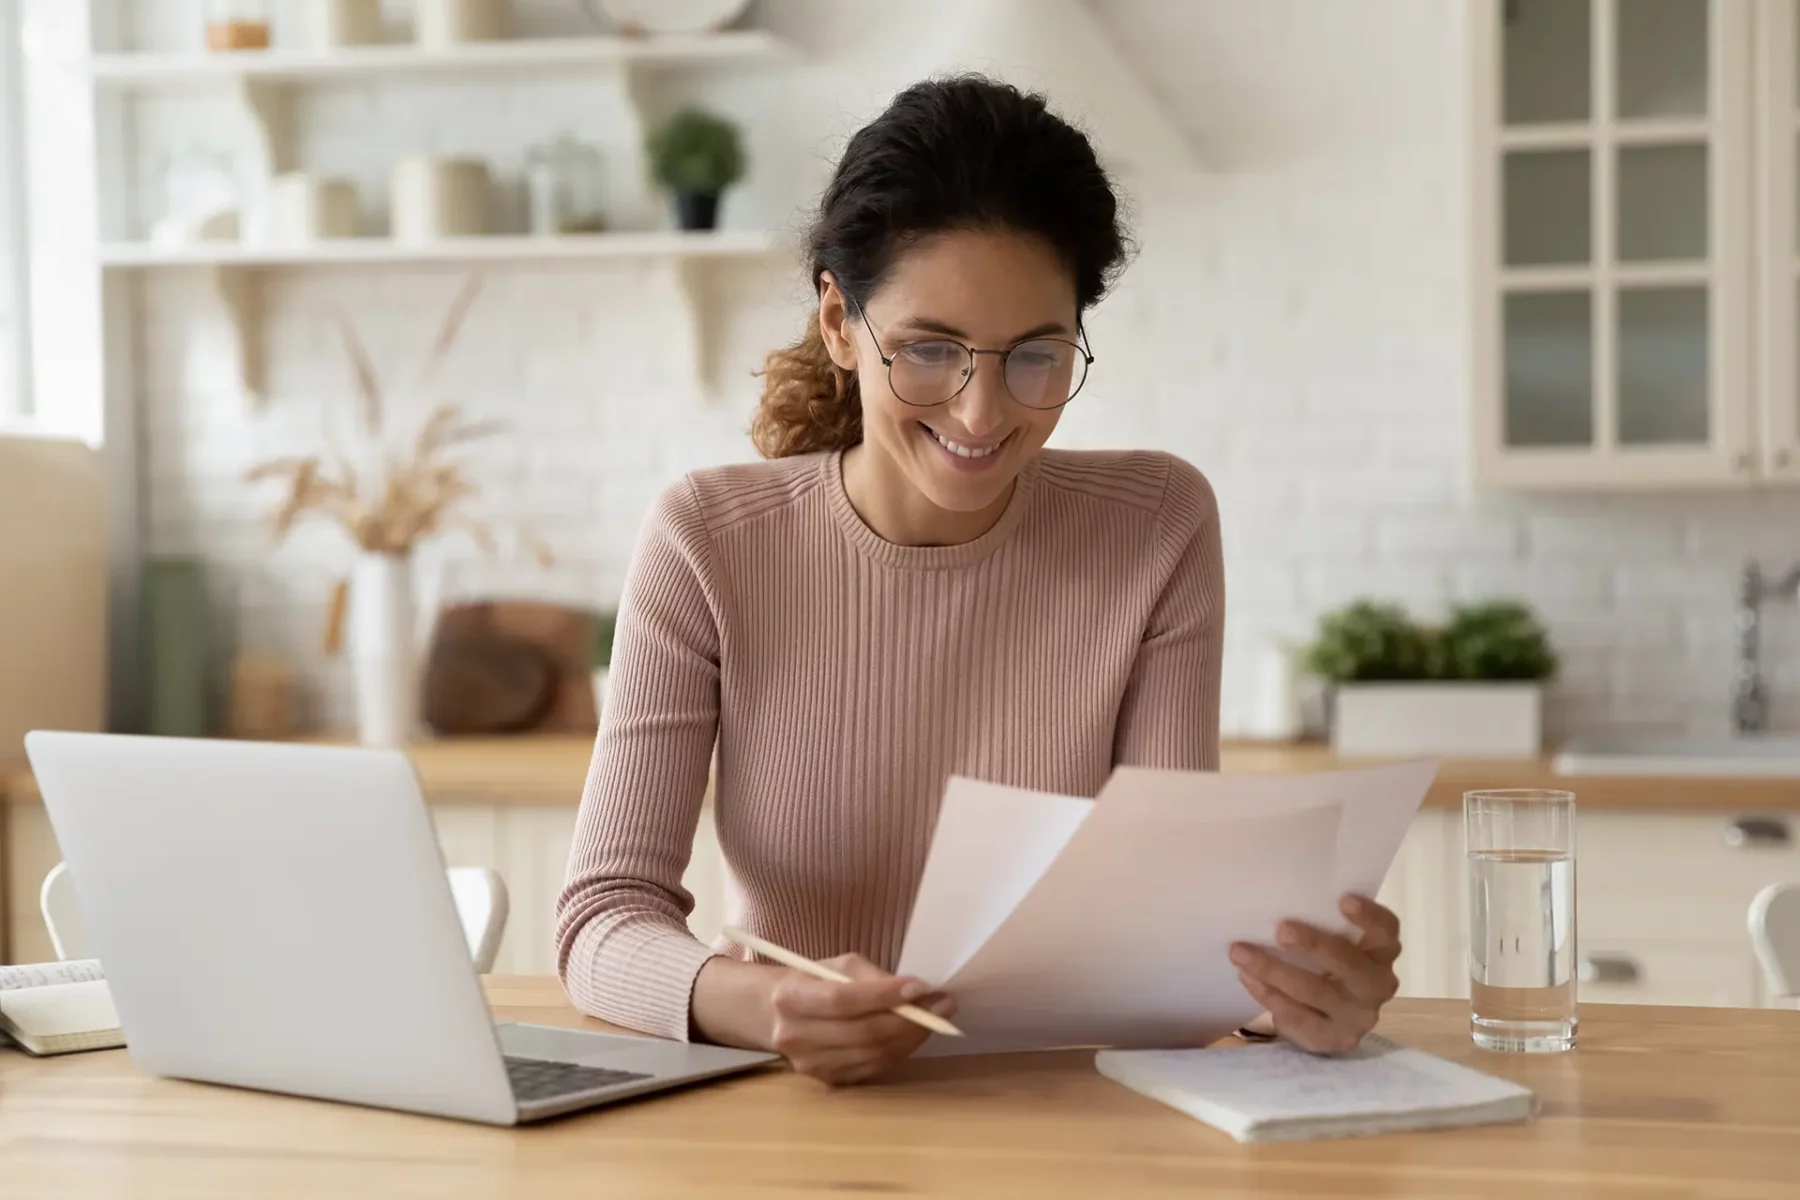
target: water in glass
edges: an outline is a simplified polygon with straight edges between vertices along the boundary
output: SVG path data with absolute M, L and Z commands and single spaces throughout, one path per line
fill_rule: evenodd
M 1471 1029 L 1474 1042 L 1486 1049 L 1516 1052 L 1567 1051 L 1575 1042 L 1578 1023 L 1576 1003 L 1574 857 L 1569 853 L 1550 850 L 1471 850 L 1467 863 L 1470 894 Z

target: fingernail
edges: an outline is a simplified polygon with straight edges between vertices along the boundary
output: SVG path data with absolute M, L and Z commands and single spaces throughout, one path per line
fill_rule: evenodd
M 1293 925 L 1283 924 L 1278 927 L 1277 934 L 1277 939 L 1280 944 L 1286 946 L 1292 946 L 1298 943 L 1300 939 L 1298 930 Z
M 1241 945 L 1235 945 L 1231 948 L 1229 957 L 1233 963 L 1239 966 L 1247 966 L 1251 961 L 1251 954 L 1248 948 Z
M 1344 899 L 1341 906 L 1343 911 L 1348 915 L 1360 915 L 1365 909 L 1365 904 L 1359 897 L 1349 896 Z
M 917 980 L 909 980 L 901 987 L 901 997 L 908 1002 L 916 1000 L 928 993 L 930 989 L 924 982 Z

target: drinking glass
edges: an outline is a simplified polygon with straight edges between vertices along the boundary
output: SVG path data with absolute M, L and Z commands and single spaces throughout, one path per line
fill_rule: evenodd
M 1472 1040 L 1481 1048 L 1501 1052 L 1544 1053 L 1570 1050 L 1577 1040 L 1575 865 L 1575 797 L 1571 792 L 1546 790 L 1469 791 L 1464 797 L 1464 833 L 1469 895 L 1469 956 Z

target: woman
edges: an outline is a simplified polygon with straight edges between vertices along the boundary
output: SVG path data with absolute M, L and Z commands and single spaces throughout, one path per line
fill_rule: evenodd
M 1066 794 L 1094 795 L 1116 764 L 1216 770 L 1223 589 L 1218 517 L 1210 487 L 1195 469 L 1165 453 L 1055 453 L 1043 447 L 1092 363 L 1081 319 L 1123 264 L 1126 246 L 1114 192 L 1088 141 L 1033 97 L 977 77 L 918 84 L 849 141 L 809 237 L 817 311 L 798 345 L 771 356 L 752 436 L 769 462 L 697 472 L 665 492 L 647 521 L 620 608 L 609 702 L 584 793 L 558 924 L 559 974 L 584 1012 L 655 1034 L 777 1050 L 798 1070 L 835 1084 L 869 1079 L 909 1057 L 926 1034 L 887 1010 L 913 1000 L 950 1016 L 955 1003 L 923 981 L 892 976 L 944 786 L 951 773 Z M 1369 900 L 1345 898 L 1359 944 L 1299 926 L 1280 933 L 1331 967 L 1319 976 L 1248 945 L 1232 948 L 1245 986 L 1288 1039 L 1323 1052 L 1354 1046 L 1394 990 L 1397 919 Z M 715 814 L 748 929 L 852 976 L 840 985 L 707 948 L 685 928 L 692 900 L 681 886 L 716 747 Z

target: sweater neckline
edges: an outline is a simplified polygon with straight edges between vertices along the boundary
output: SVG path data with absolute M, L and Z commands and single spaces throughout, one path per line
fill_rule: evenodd
M 821 468 L 826 475 L 825 485 L 833 514 L 846 537 L 858 550 L 877 562 L 897 568 L 920 570 L 953 568 L 968 565 L 988 557 L 1014 534 L 1028 511 L 1037 482 L 1039 458 L 1035 455 L 1018 474 L 1013 491 L 1003 514 L 987 531 L 969 542 L 940 546 L 910 546 L 887 541 L 870 528 L 855 511 L 845 488 L 842 471 L 843 450 L 837 450 L 824 457 Z

